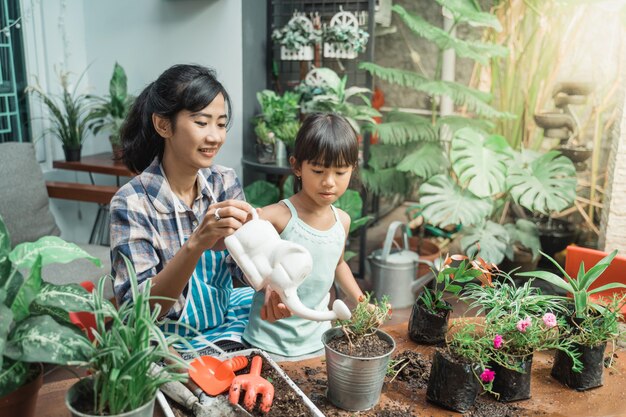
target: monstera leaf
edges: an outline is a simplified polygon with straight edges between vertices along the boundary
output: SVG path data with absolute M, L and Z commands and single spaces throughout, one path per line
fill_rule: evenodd
M 541 245 L 536 224 L 526 219 L 517 219 L 515 224 L 511 223 L 505 224 L 504 226 L 509 234 L 511 244 L 518 244 L 532 252 L 533 258 L 532 256 L 533 261 L 538 258 L 541 247 Z M 513 260 L 512 257 L 509 259 Z
M 474 227 L 464 228 L 463 236 L 460 241 L 462 249 L 469 257 L 479 256 L 488 262 L 498 264 L 503 261 L 507 251 L 512 250 L 510 243 L 510 237 L 506 229 L 501 225 L 489 220 Z
M 511 159 L 511 150 L 505 138 L 498 135 L 487 136 L 477 130 L 470 128 L 463 128 L 456 132 L 452 141 L 450 155 L 452 166 L 461 184 L 465 185 L 475 195 L 482 198 L 503 192 L 505 188 L 507 168 Z
M 423 208 L 423 214 L 425 218 L 429 223 L 442 227 L 449 225 L 458 224 L 470 225 L 479 223 L 489 216 L 492 210 L 492 204 L 489 200 L 480 199 L 470 192 L 462 189 L 457 185 L 446 175 L 441 174 L 435 176 L 430 179 L 420 187 L 420 203 Z
M 244 192 L 247 201 L 255 208 L 262 207 L 278 202 L 280 195 L 280 191 L 276 185 L 263 180 L 258 180 L 245 187 Z
M 573 163 L 556 151 L 550 151 L 527 164 L 516 163 L 510 167 L 507 176 L 507 186 L 510 190 L 511 195 L 516 203 L 532 211 L 547 214 L 554 211 L 560 211 L 572 205 L 576 196 L 576 175 Z

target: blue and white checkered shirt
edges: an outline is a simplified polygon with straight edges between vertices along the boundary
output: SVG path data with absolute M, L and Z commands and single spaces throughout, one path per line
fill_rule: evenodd
M 118 304 L 123 302 L 131 296 L 129 276 L 122 254 L 130 259 L 135 268 L 140 288 L 144 286 L 146 281 L 158 274 L 181 247 L 176 223 L 175 208 L 170 188 L 161 170 L 159 161 L 156 157 L 149 167 L 118 190 L 110 204 L 111 226 L 110 232 L 111 248 L 112 274 L 115 279 L 114 289 Z M 200 170 L 218 201 L 233 199 L 245 200 L 242 187 L 233 169 L 213 164 L 210 168 Z M 184 211 L 178 211 L 184 236 L 188 237 L 203 218 L 209 207 L 213 203 L 210 191 L 204 186 L 203 181 L 197 181 L 197 196 L 191 208 L 181 201 Z M 187 290 L 186 287 L 166 316 L 171 319 L 178 319 L 184 307 Z M 241 279 L 243 275 L 238 267 L 234 264 L 229 256 L 231 274 Z

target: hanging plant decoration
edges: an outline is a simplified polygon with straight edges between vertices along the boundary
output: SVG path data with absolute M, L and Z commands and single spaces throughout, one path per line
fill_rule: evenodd
M 275 29 L 272 34 L 272 40 L 281 46 L 281 60 L 312 61 L 314 56 L 314 45 L 321 40 L 321 30 L 315 29 L 310 19 L 303 15 L 295 14 L 285 26 L 280 29 Z
M 336 58 L 353 59 L 357 58 L 358 54 L 365 51 L 369 36 L 367 32 L 359 28 L 358 20 L 353 13 L 342 10 L 333 16 L 328 26 L 325 26 L 323 35 L 324 45 L 324 58 Z

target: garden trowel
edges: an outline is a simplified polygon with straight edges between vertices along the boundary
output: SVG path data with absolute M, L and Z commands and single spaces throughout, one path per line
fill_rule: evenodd
M 228 390 L 235 376 L 234 372 L 245 368 L 248 364 L 248 359 L 244 356 L 238 356 L 222 361 L 215 357 L 211 356 L 203 356 L 194 359 L 190 364 L 189 373 L 191 378 L 203 391 L 212 396 L 218 395 Z

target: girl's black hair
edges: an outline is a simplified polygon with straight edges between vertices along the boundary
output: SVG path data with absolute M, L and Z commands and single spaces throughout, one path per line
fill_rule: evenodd
M 356 168 L 358 164 L 358 145 L 357 134 L 349 122 L 343 117 L 334 113 L 311 113 L 305 119 L 297 134 L 293 154 L 298 168 L 305 161 L 321 164 L 325 167 L 338 166 L 349 166 Z
M 123 161 L 128 168 L 135 172 L 140 172 L 147 168 L 156 156 L 162 159 L 164 151 L 164 139 L 155 131 L 151 115 L 156 114 L 166 118 L 170 121 L 173 130 L 175 127 L 176 115 L 182 110 L 197 112 L 209 105 L 219 93 L 223 95 L 227 108 L 227 125 L 230 125 L 232 112 L 230 97 L 224 87 L 216 78 L 214 70 L 198 65 L 174 65 L 162 73 L 155 81 L 148 85 L 136 99 L 129 112 L 122 127 L 121 136 L 123 151 Z

